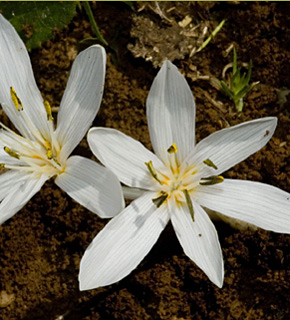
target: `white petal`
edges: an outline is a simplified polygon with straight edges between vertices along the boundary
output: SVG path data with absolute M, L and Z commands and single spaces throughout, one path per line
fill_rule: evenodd
M 20 124 L 19 115 L 12 101 L 10 93 L 10 87 L 12 86 L 15 90 L 23 105 L 24 110 L 31 122 L 31 126 L 36 127 L 43 134 L 44 138 L 48 132 L 47 117 L 42 98 L 35 81 L 29 56 L 24 44 L 11 24 L 0 14 L 0 98 L 0 102 L 5 112 L 20 132 L 24 134 Z
M 145 257 L 157 240 L 161 232 L 165 227 L 169 218 L 166 206 L 162 206 L 157 210 L 151 199 L 155 197 L 153 192 L 148 192 L 134 201 L 117 216 L 113 218 L 95 238 L 86 251 L 81 261 L 79 278 L 80 284 L 80 290 L 87 290 L 114 283 L 122 279 L 135 269 L 140 262 Z
M 124 207 L 124 201 L 121 186 L 116 176 L 111 171 L 91 160 L 80 156 L 72 156 L 67 160 L 66 165 L 65 172 L 57 176 L 55 183 L 76 201 L 91 211 L 103 218 L 107 218 L 112 217 L 119 213 Z
M 277 118 L 273 117 L 267 117 L 242 123 L 232 127 L 223 129 L 212 134 L 198 143 L 192 152 L 188 156 L 185 161 L 185 163 L 192 164 L 199 164 L 209 158 L 218 168 L 217 170 L 213 170 L 213 174 L 219 174 L 234 166 L 262 148 L 271 138 L 277 125 Z
M 93 45 L 79 54 L 73 64 L 65 92 L 61 102 L 60 109 L 58 115 L 56 132 L 60 143 L 63 147 L 61 153 L 61 159 L 65 160 L 81 140 L 89 128 L 95 117 L 99 109 L 103 92 L 105 74 L 106 56 L 104 48 L 98 45 Z
M 117 130 L 106 128 L 93 128 L 89 130 L 88 137 L 88 142 L 91 149 L 95 156 L 107 167 L 115 173 L 121 182 L 131 187 L 136 187 L 151 190 L 155 190 L 158 182 L 153 179 L 144 163 L 151 160 L 156 170 L 164 167 L 161 161 L 150 151 L 144 147 L 141 143 Z
M 219 212 L 227 216 L 241 220 L 257 226 L 264 229 L 281 233 L 290 233 L 290 194 L 278 188 L 262 183 L 249 181 L 225 179 L 221 184 L 210 186 L 199 186 L 196 190 L 194 195 L 196 199 L 202 206 Z
M 44 175 L 36 177 L 32 174 L 28 174 L 24 175 L 15 171 L 11 171 L 1 175 L 0 182 L 2 181 L 5 185 L 5 189 L 3 185 L 0 190 L 5 193 L 5 197 L 1 196 L 2 200 L 3 199 L 0 205 L 0 224 L 1 224 L 10 218 L 22 208 L 41 188 L 44 183 L 47 179 L 47 176 Z M 10 177 L 10 181 L 6 180 Z
M 178 151 L 176 155 L 180 164 L 192 149 L 195 143 L 195 104 L 193 95 L 185 79 L 174 65 L 170 61 L 166 60 L 154 80 L 147 99 L 147 109 L 148 125 L 153 148 L 157 156 L 165 163 L 169 163 L 167 149 L 174 143 L 177 145 Z
M 171 220 L 177 236 L 182 247 L 186 255 L 197 264 L 198 267 L 202 269 L 212 282 L 219 287 L 222 287 L 224 275 L 224 270 L 222 253 L 216 229 L 206 213 L 199 205 L 193 202 L 194 216 L 195 221 L 193 221 L 188 209 L 186 205 L 180 206 L 178 208 L 171 205 L 170 211 L 171 215 Z
M 14 170 L 10 170 L 6 172 L 5 172 L 0 175 L 0 201 L 1 201 L 9 194 L 11 189 L 14 185 L 18 183 L 20 184 L 24 182 L 28 179 L 29 175 L 28 175 L 25 173 Z

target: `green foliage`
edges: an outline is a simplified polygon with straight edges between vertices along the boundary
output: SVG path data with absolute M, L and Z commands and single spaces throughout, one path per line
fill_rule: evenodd
M 223 19 L 219 24 L 213 31 L 210 35 L 202 44 L 197 50 L 196 52 L 199 52 L 204 49 L 207 45 L 216 35 L 222 28 L 224 24 L 226 21 L 226 19 Z
M 6 2 L 0 1 L 0 9 L 5 18 L 9 20 L 15 28 L 26 45 L 26 46 L 29 51 L 34 48 L 39 47 L 41 43 L 51 38 L 53 33 L 54 28 L 62 29 L 71 21 L 75 14 L 76 10 L 76 2 L 70 1 L 59 2 L 41 1 L 31 1 L 27 2 L 23 1 L 12 2 L 8 1 Z
M 121 1 L 132 9 L 134 8 L 134 1 Z
M 248 69 L 247 73 L 241 73 L 241 67 L 238 67 L 237 62 L 237 54 L 235 48 L 233 50 L 233 67 L 232 65 L 233 72 L 228 85 L 224 80 L 219 82 L 220 87 L 226 95 L 230 97 L 234 102 L 237 112 L 242 112 L 243 106 L 243 99 L 252 89 L 258 82 L 253 83 L 249 84 L 251 76 L 252 66 L 252 61 L 249 62 Z
M 84 1 L 82 2 L 85 10 L 89 18 L 91 25 L 92 28 L 96 36 L 96 38 L 88 38 L 83 40 L 83 42 L 86 41 L 96 40 L 101 42 L 104 45 L 108 45 L 108 42 L 105 40 L 100 32 L 97 24 L 92 11 L 90 5 L 89 1 Z

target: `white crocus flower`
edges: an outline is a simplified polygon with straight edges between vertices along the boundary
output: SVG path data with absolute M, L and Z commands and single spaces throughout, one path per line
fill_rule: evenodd
M 192 93 L 184 78 L 173 64 L 166 60 L 154 81 L 147 100 L 147 111 L 148 123 L 154 154 L 137 141 L 116 130 L 103 128 L 92 128 L 89 132 L 88 139 L 91 149 L 101 162 L 113 171 L 125 185 L 143 189 L 143 194 L 134 201 L 117 216 L 113 218 L 95 238 L 84 254 L 80 267 L 80 289 L 85 290 L 111 284 L 123 278 L 131 272 L 149 252 L 170 219 L 179 241 L 186 255 L 198 265 L 217 286 L 222 287 L 224 272 L 222 253 L 216 230 L 204 208 L 215 210 L 230 217 L 242 220 L 268 230 L 285 233 L 290 233 L 290 194 L 279 189 L 262 183 L 238 180 L 224 179 L 220 174 L 263 147 L 271 137 L 276 127 L 277 118 L 269 117 L 251 121 L 215 132 L 195 145 L 195 105 Z
M 55 182 L 74 199 L 87 208 L 103 217 L 111 217 L 121 211 L 124 206 L 121 187 L 117 177 L 107 169 L 91 160 L 78 156 L 67 158 L 85 134 L 96 115 L 100 106 L 103 90 L 105 71 L 105 51 L 101 46 L 95 45 L 80 53 L 74 62 L 58 114 L 57 128 L 55 130 L 50 105 L 43 100 L 35 82 L 29 56 L 24 44 L 10 23 L 0 15 L 0 104 L 16 128 L 19 133 L 15 133 L 1 122 L 0 143 L 0 164 L 2 168 L 10 169 L 0 175 L 0 224 L 11 217 L 26 204 L 33 195 L 40 190 L 45 181 L 52 177 L 56 177 Z

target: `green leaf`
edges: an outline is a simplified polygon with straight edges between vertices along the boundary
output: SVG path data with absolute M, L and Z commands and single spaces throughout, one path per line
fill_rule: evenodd
M 236 91 L 240 82 L 240 68 L 238 68 L 236 72 L 232 75 L 232 77 L 230 81 L 230 87 L 233 92 L 237 92 Z
M 123 3 L 127 5 L 132 9 L 134 6 L 134 2 L 132 1 L 122 1 Z
M 243 98 L 245 96 L 251 91 L 253 87 L 252 85 L 249 85 L 245 87 L 236 95 L 240 98 Z
M 224 92 L 226 94 L 232 99 L 234 99 L 234 95 L 231 90 L 227 87 L 226 83 L 222 80 L 221 82 L 220 80 L 220 86 L 221 88 Z
M 27 2 L 23 1 L 12 2 L 8 1 L 0 1 L 0 9 L 4 17 L 10 21 L 26 45 L 28 51 L 41 45 L 45 41 L 52 37 L 54 28 L 62 29 L 71 21 L 75 14 L 76 6 L 76 2 L 70 1 L 61 2 L 39 1 L 31 1 Z

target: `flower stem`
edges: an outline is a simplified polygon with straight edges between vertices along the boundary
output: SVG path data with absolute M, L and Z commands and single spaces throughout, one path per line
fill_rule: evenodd
M 89 18 L 92 28 L 95 33 L 97 38 L 102 44 L 107 45 L 108 45 L 108 42 L 105 40 L 100 32 L 94 17 L 89 3 L 88 1 L 83 1 L 83 5 L 86 12 Z

